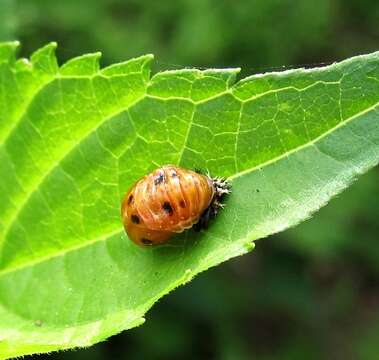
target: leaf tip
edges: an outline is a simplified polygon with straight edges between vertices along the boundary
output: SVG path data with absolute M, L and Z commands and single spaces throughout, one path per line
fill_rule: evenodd
M 193 275 L 192 269 L 189 268 L 185 270 L 183 278 L 183 283 L 189 282 L 193 278 L 194 274 Z
M 133 72 L 140 72 L 144 73 L 145 79 L 148 80 L 150 76 L 150 64 L 154 57 L 151 53 L 146 55 L 143 55 L 139 57 L 135 58 L 119 63 L 113 64 L 102 69 L 101 72 L 102 74 L 107 76 L 120 75 L 124 75 Z
M 16 40 L 17 41 L 11 41 L 3 43 L 0 43 L 0 63 L 5 62 L 14 61 L 15 57 L 15 54 L 20 45 L 20 42 Z
M 225 82 L 228 88 L 233 85 L 236 81 L 237 77 L 241 70 L 242 69 L 238 67 L 236 68 L 215 69 L 209 69 L 204 71 L 204 74 L 219 78 Z
M 58 66 L 55 53 L 57 46 L 57 42 L 51 42 L 37 50 L 31 55 L 30 60 L 34 68 L 35 68 L 45 73 L 50 74 L 57 74 Z
M 16 49 L 20 47 L 21 44 L 20 41 L 16 40 L 12 41 L 11 41 L 5 44 L 8 44 L 10 48 L 11 48 L 15 51 Z
M 58 46 L 57 42 L 53 41 L 52 41 L 45 46 L 50 47 L 53 49 L 56 49 Z
M 243 247 L 246 253 L 251 252 L 255 247 L 255 245 L 254 240 L 253 242 L 252 240 L 248 242 L 243 244 Z
M 61 66 L 60 70 L 60 74 L 64 76 L 90 76 L 95 74 L 99 71 L 100 67 L 100 59 L 103 53 L 99 52 L 94 52 L 96 53 L 91 53 L 76 57 L 69 60 Z

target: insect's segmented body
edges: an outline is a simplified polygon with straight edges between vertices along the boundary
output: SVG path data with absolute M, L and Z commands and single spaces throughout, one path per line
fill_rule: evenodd
M 202 216 L 217 198 L 218 190 L 215 184 L 215 180 L 205 175 L 189 170 L 170 165 L 161 167 L 139 180 L 127 193 L 122 203 L 121 213 L 125 229 L 130 239 L 140 245 L 146 245 L 159 244 L 166 241 L 175 233 L 179 233 L 199 222 Z M 224 193 L 229 192 L 225 186 Z

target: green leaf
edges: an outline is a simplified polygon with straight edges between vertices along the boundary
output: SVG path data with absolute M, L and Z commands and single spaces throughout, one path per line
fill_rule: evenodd
M 15 60 L 14 52 L 18 43 L 3 43 L 0 47 L 0 358 L 91 345 L 119 332 L 142 324 L 147 310 L 162 296 L 208 268 L 253 249 L 253 241 L 293 226 L 308 217 L 346 187 L 359 175 L 379 163 L 379 52 L 353 58 L 324 68 L 302 69 L 252 76 L 234 84 L 238 69 L 200 71 L 195 69 L 162 72 L 150 77 L 149 66 L 153 56 L 144 56 L 99 70 L 99 53 L 78 57 L 59 67 L 54 56 L 55 44 L 50 44 L 34 53 L 30 60 Z M 214 175 L 230 177 L 234 189 L 224 210 L 205 233 L 185 232 L 167 245 L 155 248 L 139 248 L 128 240 L 122 228 L 119 206 L 124 193 L 140 177 L 156 167 L 168 163 L 207 169 Z

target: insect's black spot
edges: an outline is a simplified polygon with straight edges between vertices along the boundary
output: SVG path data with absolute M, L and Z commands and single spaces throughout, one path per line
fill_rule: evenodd
M 157 185 L 161 184 L 164 180 L 164 174 L 160 173 L 154 180 L 154 184 Z
M 171 216 L 173 215 L 173 210 L 171 204 L 168 202 L 164 202 L 162 206 L 163 210 Z
M 182 200 L 179 202 L 179 204 L 181 208 L 185 208 L 186 206 L 185 202 Z
M 154 243 L 149 239 L 145 238 L 141 238 L 141 242 L 145 245 L 151 245 Z
M 256 189 L 256 192 L 259 193 L 261 191 L 258 189 Z
M 140 218 L 136 215 L 132 215 L 131 217 L 131 221 L 136 224 L 139 224 L 140 222 Z
M 128 199 L 128 205 L 130 205 L 133 200 L 133 195 L 130 195 Z

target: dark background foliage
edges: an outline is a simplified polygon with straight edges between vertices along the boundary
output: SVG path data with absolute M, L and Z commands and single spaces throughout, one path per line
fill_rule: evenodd
M 379 172 L 377 167 L 362 178 L 310 220 L 295 228 L 257 243 L 257 248 L 251 255 L 240 257 L 207 272 L 163 299 L 148 313 L 145 325 L 121 334 L 91 348 L 50 355 L 45 358 L 61 360 L 76 359 L 261 359 L 378 359 L 379 348 Z M 175 1 L 135 0 L 73 0 L 57 1 L 35 0 L 0 0 L 0 40 L 20 40 L 23 44 L 20 52 L 24 57 L 47 42 L 54 40 L 60 44 L 57 51 L 60 62 L 86 52 L 103 51 L 103 65 L 147 53 L 154 53 L 156 57 L 155 71 L 188 66 L 207 67 L 224 67 L 241 66 L 245 74 L 303 66 L 315 66 L 379 49 L 379 4 L 377 0 L 304 0 L 300 1 L 286 0 L 179 0 Z

